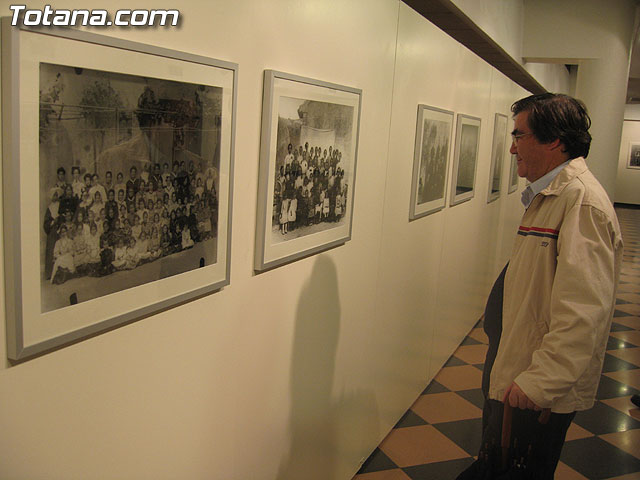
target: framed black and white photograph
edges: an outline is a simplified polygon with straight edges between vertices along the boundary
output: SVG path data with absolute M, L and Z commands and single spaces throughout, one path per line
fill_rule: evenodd
M 458 114 L 457 117 L 455 149 L 452 180 L 451 195 L 450 205 L 456 205 L 469 200 L 473 198 L 475 190 L 475 181 L 478 153 L 480 135 L 481 119 L 476 117 L 462 114 Z
M 503 165 L 504 157 L 508 118 L 505 114 L 495 113 L 492 147 L 490 174 L 487 202 L 489 203 L 500 197 Z
M 361 98 L 361 90 L 354 88 L 266 69 L 264 79 L 264 86 L 256 240 L 255 269 L 260 272 L 345 243 L 351 235 Z
M 2 24 L 3 82 L 5 257 L 9 358 L 20 360 L 103 331 L 216 290 L 229 283 L 233 152 L 237 64 L 73 30 L 33 30 L 15 28 Z
M 509 181 L 508 194 L 512 193 L 517 190 L 519 181 L 517 162 L 517 157 L 515 154 L 511 154 L 510 161 L 510 172 Z
M 640 169 L 640 142 L 630 142 L 628 160 L 627 164 L 627 168 L 634 169 Z
M 418 105 L 418 112 L 414 156 L 410 211 L 409 220 L 414 220 L 438 211 L 445 207 L 446 199 L 446 192 L 454 114 L 450 111 L 424 105 Z

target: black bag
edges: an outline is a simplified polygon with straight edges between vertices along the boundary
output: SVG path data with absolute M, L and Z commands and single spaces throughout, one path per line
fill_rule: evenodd
M 459 475 L 456 480 L 538 480 L 536 465 L 531 462 L 537 443 L 544 442 L 544 437 L 540 435 L 542 426 L 548 422 L 550 415 L 550 410 L 546 409 L 539 413 L 529 410 L 517 410 L 514 418 L 514 409 L 507 403 L 503 407 L 502 428 L 502 435 L 499 447 L 496 442 L 486 443 L 482 446 L 477 460 Z

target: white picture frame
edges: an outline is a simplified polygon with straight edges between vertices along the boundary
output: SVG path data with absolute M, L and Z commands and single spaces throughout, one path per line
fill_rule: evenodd
M 5 280 L 8 358 L 18 362 L 102 332 L 223 288 L 230 280 L 231 213 L 236 100 L 238 65 L 228 62 L 71 29 L 34 29 L 13 27 L 3 18 L 2 33 Z M 95 232 L 86 220 L 92 206 L 101 207 L 100 202 L 82 204 L 80 198 L 102 183 L 78 188 L 78 193 L 67 195 L 72 165 L 92 176 L 112 166 L 127 167 L 131 165 L 149 165 L 134 191 L 139 207 L 127 206 L 126 218 L 101 217 L 101 208 L 94 209 Z M 151 225 L 132 226 L 148 204 L 153 212 L 158 205 L 160 179 L 154 168 L 161 157 L 177 161 L 180 179 L 176 184 L 171 176 L 166 183 L 179 188 L 180 211 L 175 218 L 185 219 L 178 245 L 172 237 L 170 248 L 150 250 L 156 239 Z M 192 188 L 198 174 L 206 175 L 197 169 L 206 168 L 211 204 L 203 205 L 203 231 L 190 220 L 197 209 Z M 120 247 L 133 242 L 126 265 L 116 262 Z M 115 234 L 96 245 L 95 236 L 103 219 L 109 219 L 102 233 Z M 72 229 L 80 244 L 85 238 L 87 245 L 70 248 L 68 234 Z M 47 215 L 55 220 L 47 233 L 43 227 Z M 85 222 L 92 238 L 80 236 Z M 66 171 L 62 177 L 51 176 L 61 168 Z M 51 277 L 45 279 L 47 268 L 51 267 Z M 136 185 L 136 176 L 129 178 Z
M 470 200 L 475 196 L 475 184 L 480 137 L 481 122 L 480 118 L 464 114 L 457 114 L 455 150 L 453 168 L 453 172 L 451 182 L 450 205 L 454 206 Z
M 629 151 L 627 159 L 627 169 L 640 169 L 640 142 L 630 142 L 629 147 Z
M 359 124 L 362 94 L 360 89 L 267 69 L 264 74 L 264 83 L 255 260 L 254 267 L 256 271 L 265 271 L 345 243 L 351 238 L 358 144 Z
M 445 208 L 448 182 L 449 163 L 454 119 L 454 112 L 430 106 L 419 104 L 418 109 L 414 153 L 414 157 L 409 219 L 414 220 L 432 214 Z

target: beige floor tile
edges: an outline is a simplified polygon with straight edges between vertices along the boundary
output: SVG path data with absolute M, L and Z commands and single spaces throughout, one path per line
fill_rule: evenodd
M 454 352 L 454 356 L 470 364 L 481 364 L 485 362 L 488 345 L 483 344 L 481 345 L 462 345 Z
M 640 347 L 633 348 L 627 348 L 612 350 L 607 351 L 607 353 L 632 364 L 640 367 Z
M 620 277 L 620 281 L 624 282 L 637 283 L 640 279 L 639 275 L 635 275 L 621 274 Z
M 640 285 L 634 284 L 620 284 L 618 287 L 618 291 L 622 293 L 640 293 Z
M 640 389 L 640 369 L 633 370 L 629 370 L 613 372 L 605 373 L 605 375 L 627 385 L 631 386 L 637 389 Z
M 430 424 L 478 418 L 482 417 L 482 410 L 477 407 L 453 392 L 448 392 L 444 393 L 422 395 L 411 408 L 414 412 Z
M 595 436 L 594 434 L 574 423 L 572 423 L 567 432 L 566 441 L 576 440 Z
M 599 437 L 614 445 L 624 451 L 640 459 L 640 429 L 633 429 L 623 432 L 619 432 L 602 435 Z
M 621 324 L 627 326 L 636 330 L 640 330 L 640 317 L 636 316 L 632 317 L 617 317 L 614 319 L 616 323 Z
M 589 480 L 565 464 L 560 461 L 559 463 L 554 476 L 555 480 Z
M 432 426 L 422 426 L 394 429 L 380 445 L 380 449 L 398 466 L 405 467 L 469 457 L 467 453 Z
M 445 367 L 436 375 L 435 380 L 449 389 L 453 391 L 467 390 L 481 387 L 482 376 L 482 372 L 474 366 L 468 365 L 466 366 Z
M 475 328 L 470 332 L 469 336 L 474 339 L 484 344 L 488 344 L 488 338 L 486 334 L 483 329 L 484 328 Z M 639 299 L 638 303 L 640 303 L 640 298 Z M 639 298 L 640 296 L 639 294 L 638 296 Z
M 640 346 L 640 331 L 621 331 L 619 332 L 611 332 L 609 336 L 623 340 L 625 342 L 630 343 L 636 346 Z
M 640 316 L 640 305 L 636 304 L 623 304 L 619 305 L 616 305 L 616 310 L 619 310 L 623 312 L 628 313 L 635 316 Z
M 640 304 L 640 294 L 630 293 L 620 293 L 616 295 L 616 297 L 622 300 L 626 301 Z
M 636 407 L 632 404 L 630 400 L 631 396 L 625 396 L 623 397 L 619 397 L 608 399 L 601 400 L 601 402 L 614 408 L 620 411 L 625 414 L 630 416 L 640 421 L 640 409 Z

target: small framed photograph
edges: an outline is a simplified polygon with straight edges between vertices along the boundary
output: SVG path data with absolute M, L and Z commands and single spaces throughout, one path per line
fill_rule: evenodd
M 509 181 L 508 194 L 512 193 L 517 190 L 519 181 L 517 162 L 517 157 L 515 154 L 511 154 L 510 161 L 510 172 Z
M 630 142 L 628 160 L 627 164 L 627 168 L 634 169 L 640 169 L 640 142 Z
M 487 204 L 499 198 L 501 191 L 501 185 L 507 126 L 507 116 L 503 114 L 497 113 L 495 115 L 492 148 L 491 164 L 487 202 Z
M 237 64 L 74 30 L 14 28 L 3 18 L 2 31 L 5 271 L 8 353 L 11 360 L 23 360 L 217 290 L 229 283 L 232 185 Z
M 454 113 L 450 111 L 424 105 L 418 105 L 418 110 L 414 156 L 410 211 L 409 220 L 414 220 L 445 208 L 447 180 Z
M 456 205 L 469 200 L 473 198 L 475 189 L 475 181 L 480 135 L 481 119 L 476 117 L 462 114 L 458 114 L 457 118 L 455 152 L 453 170 L 450 205 Z
M 255 262 L 255 271 L 264 271 L 344 243 L 350 239 L 351 235 L 361 99 L 361 90 L 354 88 L 267 69 L 264 75 L 264 85 Z

